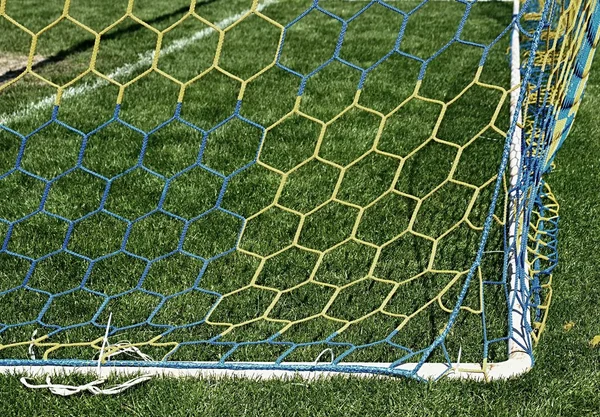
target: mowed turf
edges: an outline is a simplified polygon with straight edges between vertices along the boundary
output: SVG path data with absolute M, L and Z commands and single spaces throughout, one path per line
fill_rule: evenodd
M 183 89 L 180 85 L 155 71 L 123 88 L 121 111 L 114 117 L 119 88 L 90 75 L 72 86 L 86 91 L 64 96 L 57 119 L 76 130 L 54 123 L 27 137 L 26 143 L 17 135 L 3 131 L 2 184 L 4 235 L 9 235 L 0 276 L 4 291 L 0 317 L 12 323 L 38 322 L 4 330 L 3 341 L 29 340 L 33 330 L 45 326 L 45 331 L 74 326 L 53 336 L 63 342 L 99 338 L 111 312 L 114 338 L 142 341 L 163 333 L 165 341 L 203 341 L 224 333 L 217 346 L 191 344 L 174 352 L 168 359 L 189 360 L 275 360 L 291 345 L 267 344 L 241 348 L 238 342 L 264 340 L 285 328 L 279 340 L 294 343 L 320 341 L 342 328 L 334 353 L 349 353 L 347 347 L 380 341 L 404 321 L 397 343 L 416 351 L 429 345 L 449 316 L 437 303 L 408 319 L 410 315 L 437 297 L 451 308 L 474 255 L 502 150 L 509 117 L 502 91 L 480 85 L 464 90 L 474 77 L 484 49 L 456 43 L 430 63 L 418 96 L 397 109 L 413 92 L 422 63 L 453 38 L 465 8 L 459 3 L 430 3 L 410 17 L 401 49 L 408 55 L 393 55 L 361 80 L 362 72 L 393 49 L 402 16 L 378 5 L 350 24 L 339 56 L 345 61 L 331 62 L 303 84 L 300 75 L 310 74 L 333 55 L 342 23 L 325 14 L 312 12 L 288 31 L 279 62 L 291 70 L 273 67 L 248 83 L 238 104 L 242 82 L 269 65 L 278 49 L 279 30 L 264 19 L 251 18 L 225 35 L 219 66 Z M 169 403 L 169 412 L 185 414 L 202 401 L 208 412 L 240 414 L 232 400 L 239 394 L 246 400 L 267 396 L 278 400 L 245 408 L 246 413 L 260 415 L 293 409 L 299 414 L 364 413 L 374 391 L 377 413 L 400 412 L 399 397 L 417 402 L 427 388 L 400 381 L 327 381 L 300 387 L 281 382 L 226 381 L 222 382 L 163 380 L 130 394 L 161 398 L 115 410 L 165 413 L 154 408 Z M 95 68 L 125 84 L 151 66 L 139 57 L 156 45 L 155 33 L 126 20 L 102 37 Z M 88 67 L 93 37 L 69 24 L 40 36 L 38 55 L 55 58 L 40 67 L 39 74 L 61 85 Z M 26 111 L 27 103 L 36 103 L 54 91 L 30 76 L 1 92 L 0 112 L 8 127 L 26 136 L 51 118 L 52 106 Z M 211 67 L 219 38 L 215 32 L 159 58 L 158 68 L 184 83 Z M 475 6 L 460 38 L 489 46 L 511 21 L 509 4 L 488 3 Z M 447 342 L 452 355 L 463 345 L 463 360 L 481 360 L 481 315 L 465 312 Z M 508 89 L 507 35 L 488 54 L 481 82 Z M 490 330 L 504 336 L 506 312 L 503 285 L 483 284 Z M 98 31 L 123 14 L 123 7 L 74 6 L 68 13 Z M 175 4 L 134 9 L 134 13 L 162 31 L 182 17 L 188 8 Z M 199 3 L 197 13 L 218 23 L 250 7 L 250 1 Z M 269 5 L 263 13 L 285 26 L 312 3 L 296 1 Z M 163 36 L 163 49 L 208 30 L 204 24 L 188 19 Z M 392 361 L 407 352 L 386 346 L 352 351 L 349 360 Z M 13 26 L 0 41 L 5 55 L 27 55 L 29 41 Z M 441 384 L 432 390 L 432 410 L 442 413 L 445 402 L 468 384 Z M 16 15 L 8 2 L 7 13 L 38 31 L 54 19 L 50 4 L 44 4 L 45 14 Z M 517 407 L 509 384 L 497 384 L 480 392 L 500 393 L 489 402 L 504 411 Z M 326 9 L 346 19 L 364 7 L 364 3 L 326 2 Z M 483 280 L 501 280 L 501 260 L 492 254 L 482 270 Z M 285 360 L 313 360 L 327 344 L 295 349 Z M 91 358 L 95 351 L 88 347 L 55 351 L 52 357 Z M 541 384 L 549 369 L 564 364 L 558 357 L 545 369 L 517 384 Z M 4 358 L 26 358 L 26 347 L 0 350 Z M 465 305 L 477 310 L 479 288 L 475 282 Z M 502 360 L 506 343 L 494 343 L 489 359 Z M 7 379 L 6 398 L 23 395 L 14 381 Z M 144 350 L 159 359 L 171 349 L 147 346 Z M 501 234 L 495 233 L 488 251 L 502 249 Z M 360 84 L 363 90 L 356 106 L 348 110 Z M 303 95 L 297 113 L 285 116 L 293 110 L 300 90 Z M 181 118 L 172 120 L 182 95 Z M 409 11 L 416 3 L 401 3 L 397 7 Z M 80 407 L 93 406 L 95 400 L 84 400 Z M 187 400 L 175 406 L 171 401 L 183 396 Z M 287 391 L 302 390 L 295 400 Z M 480 406 L 474 399 L 463 407 Z M 580 349 L 588 349 L 581 334 Z M 544 408 L 543 398 L 532 407 Z
M 503 146 L 502 132 L 507 123 L 507 77 L 505 27 L 494 19 L 501 7 L 477 8 L 459 36 L 465 41 L 476 42 L 481 46 L 453 42 L 465 5 L 405 5 L 412 12 L 402 38 L 402 54 L 393 54 L 404 15 L 378 4 L 356 16 L 364 5 L 334 2 L 324 9 L 302 14 L 311 3 L 269 4 L 263 17 L 250 16 L 226 32 L 221 44 L 217 32 L 193 17 L 171 26 L 185 11 L 168 18 L 146 18 L 165 31 L 156 72 L 143 57 L 156 41 L 156 34 L 142 25 L 124 21 L 110 30 L 93 51 L 89 36 L 71 23 L 54 27 L 68 43 L 57 52 L 38 47 L 39 54 L 66 55 L 57 65 L 40 65 L 39 74 L 62 86 L 74 76 L 56 66 L 85 71 L 85 55 L 95 56 L 95 68 L 126 87 L 122 88 L 83 77 L 64 93 L 57 120 L 28 136 L 23 149 L 18 136 L 8 132 L 7 166 L 19 166 L 2 180 L 9 204 L 5 206 L 7 292 L 4 297 L 6 323 L 5 342 L 22 340 L 42 323 L 62 341 L 91 341 L 101 336 L 111 313 L 113 334 L 140 343 L 162 334 L 162 341 L 188 342 L 169 354 L 169 360 L 276 360 L 313 360 L 326 345 L 353 361 L 392 361 L 427 347 L 444 327 L 475 254 Z M 481 280 L 493 281 L 481 291 L 488 300 L 489 340 L 504 337 L 505 303 L 498 256 L 483 266 Z M 483 349 L 478 287 L 473 289 L 453 338 L 472 345 L 467 356 L 478 361 Z M 215 23 L 239 14 L 248 1 L 237 5 L 201 4 L 198 9 Z M 21 79 L 7 90 L 7 100 L 36 100 L 40 89 Z M 7 114 L 7 125 L 21 133 L 48 108 L 23 116 L 17 110 Z M 60 349 L 53 357 L 89 358 L 93 348 Z M 422 33 L 445 14 L 440 34 L 424 45 Z M 345 30 L 343 47 L 336 52 L 343 20 L 356 15 Z M 472 84 L 484 51 L 486 64 L 476 86 Z M 280 52 L 281 28 L 272 23 L 291 24 Z M 242 346 L 240 342 L 266 341 L 280 331 L 276 342 Z M 505 343 L 491 350 L 491 359 L 501 359 Z M 149 349 L 162 358 L 173 346 Z M 398 327 L 405 330 L 388 343 L 383 340 Z M 416 94 L 415 89 L 419 71 L 428 73 Z M 25 347 L 20 345 L 4 354 L 18 357 Z M 458 73 L 448 80 L 445 69 L 455 67 Z M 55 46 L 42 33 L 39 44 Z M 332 345 L 328 339 L 336 330 L 340 335 Z M 188 37 L 199 39 L 176 49 Z M 214 347 L 199 343 L 212 339 L 218 342 Z M 92 28 L 101 23 L 80 18 Z M 13 309 L 25 303 L 29 311 Z M 115 114 L 115 100 L 123 102 Z M 441 349 L 435 360 L 445 360 Z

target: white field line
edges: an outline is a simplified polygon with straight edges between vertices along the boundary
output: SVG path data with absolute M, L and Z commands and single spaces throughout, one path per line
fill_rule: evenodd
M 38 111 L 53 106 L 56 99 L 56 93 L 45 97 L 35 102 L 28 103 L 26 107 L 12 113 L 0 115 L 0 124 L 8 125 L 26 118 Z M 156 50 L 152 49 L 139 54 L 136 62 L 124 65 L 111 72 L 107 77 L 113 79 L 129 75 L 141 68 L 152 64 Z M 206 28 L 191 34 L 193 35 L 182 38 L 176 40 L 166 47 L 160 50 L 160 56 L 168 55 L 183 49 L 195 42 L 209 36 L 216 32 L 211 28 Z M 74 87 L 70 87 L 64 90 L 62 97 L 68 98 L 86 94 L 110 83 L 102 78 L 91 83 L 87 83 Z M 223 29 L 234 23 L 251 10 L 248 9 L 219 21 L 215 24 L 218 28 Z M 261 12 L 266 7 L 279 2 L 279 0 L 264 0 L 256 9 Z

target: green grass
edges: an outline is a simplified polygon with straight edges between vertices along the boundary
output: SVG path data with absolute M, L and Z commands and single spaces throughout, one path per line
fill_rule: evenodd
M 240 114 L 267 128 L 258 164 L 227 180 L 223 179 L 253 159 L 262 134 L 255 126 L 234 120 L 211 131 L 203 148 L 203 134 L 177 120 L 151 133 L 144 149 L 143 167 L 137 167 L 144 135 L 115 122 L 88 136 L 82 164 L 94 174 L 79 169 L 55 179 L 76 164 L 83 137 L 54 123 L 28 139 L 20 166 L 33 176 L 16 172 L 0 180 L 0 217 L 12 223 L 38 208 L 45 185 L 50 184 L 44 208 L 62 219 L 40 213 L 15 225 L 7 248 L 28 258 L 0 254 L 0 291 L 20 286 L 33 261 L 63 247 L 84 257 L 61 252 L 37 262 L 27 287 L 0 297 L 0 321 L 16 323 L 34 320 L 46 304 L 43 323 L 59 327 L 88 322 L 103 305 L 95 323 L 61 332 L 54 337 L 62 343 L 99 338 L 112 311 L 114 329 L 143 324 L 117 333 L 118 340 L 144 341 L 165 331 L 146 323 L 177 326 L 200 321 L 210 311 L 211 323 L 176 329 L 165 340 L 207 340 L 239 322 L 221 341 L 263 340 L 294 321 L 281 340 L 296 342 L 321 340 L 350 320 L 356 320 L 335 340 L 357 344 L 381 340 L 403 320 L 375 312 L 390 295 L 387 312 L 407 315 L 426 304 L 453 280 L 457 280 L 441 300 L 452 307 L 462 280 L 456 275 L 470 267 L 481 233 L 460 223 L 472 198 L 476 198 L 468 220 L 481 227 L 489 203 L 490 181 L 496 173 L 504 138 L 487 127 L 502 97 L 498 91 L 474 86 L 445 108 L 440 104 L 455 97 L 472 81 L 482 49 L 456 44 L 430 63 L 420 94 L 388 118 L 356 108 L 329 122 L 352 103 L 361 72 L 334 62 L 308 81 L 298 114 L 281 121 L 294 105 L 300 79 L 273 67 L 247 85 Z M 117 399 L 81 398 L 68 402 L 40 392 L 24 392 L 16 378 L 0 377 L 0 401 L 9 415 L 163 414 L 296 415 L 447 415 L 450 409 L 462 415 L 590 415 L 598 412 L 598 355 L 586 343 L 598 330 L 593 287 L 597 282 L 589 249 L 593 247 L 594 175 L 581 161 L 593 161 L 600 149 L 587 139 L 598 121 L 593 111 L 600 83 L 595 76 L 574 131 L 550 180 L 562 203 L 561 265 L 555 279 L 555 299 L 547 332 L 536 351 L 537 367 L 521 380 L 486 385 L 443 382 L 430 386 L 402 380 L 330 380 L 311 383 L 158 379 Z M 240 78 L 248 78 L 272 61 L 279 32 L 264 20 L 251 18 L 226 34 L 220 67 Z M 124 88 L 121 119 L 148 132 L 173 116 L 180 86 L 155 72 Z M 185 89 L 181 117 L 208 130 L 233 113 L 241 81 L 214 69 Z M 309 73 L 332 54 L 340 22 L 313 12 L 289 31 L 280 62 L 301 73 Z M 350 24 L 340 57 L 366 68 L 392 48 L 401 18 L 378 5 Z M 359 104 L 387 115 L 413 93 L 420 63 L 398 55 L 387 60 L 366 78 Z M 435 2 L 410 17 L 401 49 L 422 58 L 428 57 L 451 39 L 465 8 L 461 4 Z M 87 67 L 90 54 L 89 34 L 69 24 L 41 34 L 37 54 L 55 59 L 38 73 L 61 85 Z M 102 38 L 96 69 L 107 74 L 154 47 L 155 33 L 127 20 Z M 119 88 L 107 84 L 83 96 L 64 97 L 58 118 L 86 134 L 111 118 Z M 159 60 L 158 67 L 184 83 L 210 66 L 218 37 L 213 34 Z M 489 44 L 510 21 L 510 4 L 485 3 L 475 6 L 461 38 Z M 434 304 L 410 320 L 394 341 L 416 350 L 430 344 L 449 316 Z M 446 344 L 452 356 L 463 346 L 463 360 L 481 361 L 482 336 L 479 314 L 462 313 Z M 52 93 L 53 89 L 30 76 L 0 91 L 0 115 L 9 114 Z M 60 1 L 18 10 L 9 0 L 6 13 L 33 30 L 40 30 L 61 12 Z M 145 6 L 140 2 L 133 13 L 163 31 L 186 13 L 184 2 Z M 506 310 L 502 286 L 484 285 L 490 338 L 505 335 Z M 507 36 L 492 49 L 481 77 L 482 82 L 508 87 Z M 115 3 L 99 12 L 93 4 L 73 5 L 72 16 L 98 31 L 124 13 Z M 0 18 L 0 57 L 28 55 L 29 39 Z M 237 252 L 210 261 L 198 285 L 213 294 L 193 290 L 204 261 L 235 246 L 241 220 L 220 210 L 198 218 L 215 204 L 223 189 L 222 207 L 249 219 Z M 197 12 L 214 23 L 248 8 L 250 1 L 199 2 Z M 178 350 L 170 360 L 217 360 L 230 348 L 191 345 Z M 263 13 L 284 25 L 312 3 L 296 0 L 267 6 Z M 231 360 L 274 360 L 284 348 L 265 344 L 236 349 Z M 21 141 L 4 130 L 0 134 L 0 172 L 13 168 Z M 51 106 L 10 121 L 7 126 L 25 135 L 51 118 Z M 398 359 L 399 351 L 387 347 L 356 351 L 348 360 L 385 361 Z M 186 21 L 165 35 L 162 48 L 205 27 L 199 21 Z M 2 331 L 0 343 L 28 340 L 40 323 Z M 365 4 L 331 0 L 326 8 L 346 19 Z M 285 360 L 313 361 L 325 345 L 298 349 Z M 501 277 L 501 262 L 491 254 L 481 271 L 488 280 Z M 93 348 L 63 348 L 51 357 L 91 358 Z M 1 358 L 26 358 L 26 347 L 0 350 Z M 488 356 L 495 362 L 506 356 L 505 343 L 494 343 Z M 472 286 L 463 305 L 477 309 L 477 285 Z M 472 188 L 444 182 L 454 166 L 453 178 L 480 188 L 478 196 Z M 169 349 L 147 346 L 143 350 L 160 359 Z M 508 114 L 504 105 L 495 126 L 507 129 Z M 488 250 L 501 249 L 501 235 L 494 233 Z M 139 68 L 116 81 L 126 82 L 148 68 Z M 566 334 L 560 324 L 574 320 L 576 327 Z M 299 322 L 327 308 L 327 315 Z M 96 213 L 106 192 L 105 213 Z M 216 293 L 229 294 L 215 307 Z M 279 206 L 267 208 L 279 193 Z M 188 254 L 174 253 L 180 244 Z M 160 205 L 170 214 L 153 211 Z M 415 3 L 398 3 L 407 10 Z M 338 200 L 329 201 L 336 187 Z M 0 223 L 0 236 L 9 228 Z M 439 238 L 433 259 L 433 240 Z
M 174 114 L 179 86 L 156 71 L 124 87 L 121 118 L 149 135 L 115 122 L 94 130 L 109 119 L 116 85 L 104 85 L 83 97 L 64 95 L 59 119 L 90 135 L 85 136 L 54 123 L 28 137 L 20 166 L 25 170 L 4 177 L 1 189 L 9 202 L 1 209 L 3 218 L 15 222 L 7 248 L 37 262 L 25 288 L 15 286 L 14 257 L 6 256 L 6 291 L 3 314 L 8 324 L 37 319 L 49 326 L 85 325 L 57 334 L 66 341 L 101 337 L 109 312 L 113 312 L 114 333 L 142 342 L 162 333 L 169 341 L 205 340 L 231 327 L 223 339 L 232 342 L 262 340 L 283 329 L 285 342 L 319 341 L 334 330 L 344 330 L 343 342 L 360 344 L 378 341 L 453 283 L 442 302 L 451 307 L 476 249 L 479 231 L 460 225 L 473 198 L 477 208 L 492 185 L 503 143 L 491 130 L 479 133 L 485 126 L 506 124 L 506 111 L 494 122 L 491 118 L 503 95 L 479 86 L 460 93 L 474 76 L 483 49 L 452 47 L 429 64 L 421 95 L 387 116 L 414 91 L 419 62 L 396 54 L 367 76 L 358 107 L 346 110 L 355 98 L 360 71 L 335 61 L 307 81 L 298 113 L 285 116 L 293 108 L 301 79 L 280 68 L 271 68 L 255 79 L 253 75 L 270 65 L 278 48 L 279 28 L 254 15 L 226 32 L 218 65 L 228 73 L 213 69 L 184 89 L 182 118 L 210 131 L 206 139 L 199 130 L 177 120 L 162 126 Z M 342 23 L 315 10 L 288 30 L 280 62 L 295 71 L 309 74 L 332 55 Z M 378 4 L 350 23 L 340 57 L 366 69 L 392 49 L 403 18 Z M 35 72 L 57 83 L 66 83 L 86 67 L 78 68 L 93 44 L 72 23 L 53 39 L 53 29 L 39 34 L 37 55 L 49 55 L 72 71 L 58 71 L 55 65 L 43 65 Z M 102 36 L 95 69 L 107 75 L 152 48 L 153 31 L 132 22 Z M 158 60 L 158 67 L 184 83 L 209 68 L 219 37 L 214 33 Z M 424 7 L 412 16 L 403 41 L 405 51 L 427 58 L 419 33 L 426 30 L 430 17 L 449 15 L 434 42 L 451 40 L 465 6 L 448 4 Z M 449 316 L 433 304 L 415 317 L 395 341 L 416 350 L 426 347 L 419 330 L 427 326 L 427 344 L 434 340 Z M 480 357 L 482 336 L 476 316 L 463 315 L 460 332 L 453 332 L 447 348 L 453 349 L 470 339 L 469 359 Z M 505 38 L 491 49 L 482 80 L 506 86 Z M 12 102 L 34 101 L 47 94 L 24 79 L 5 88 L 6 114 Z M 310 4 L 297 0 L 289 5 L 273 4 L 264 11 L 270 18 L 285 25 Z M 203 17 L 216 21 L 247 8 L 246 2 L 224 5 L 206 2 L 197 6 Z M 273 360 L 286 349 L 264 345 L 239 348 L 231 358 Z M 168 50 L 172 41 L 208 27 L 196 19 L 187 19 L 166 32 L 162 47 Z M 405 354 L 388 347 L 359 350 L 349 360 L 392 361 Z M 192 345 L 179 348 L 172 360 L 218 360 L 209 349 L 206 355 Z M 158 9 L 146 19 L 161 31 L 182 17 L 184 9 L 167 15 Z M 49 108 L 8 120 L 10 128 L 25 133 Z M 238 118 L 221 124 L 234 111 L 243 79 L 249 79 L 239 114 L 267 128 L 266 132 Z M 223 211 L 211 211 L 219 198 L 221 207 L 248 220 L 238 246 L 247 252 L 212 259 L 235 246 L 243 220 Z M 363 5 L 332 1 L 327 10 L 348 18 Z M 20 140 L 6 131 L 10 143 L 4 159 L 7 169 L 14 163 Z M 488 14 L 473 11 L 476 29 L 505 8 L 491 3 Z M 296 349 L 288 360 L 312 360 L 322 346 Z M 30 325 L 5 330 L 4 344 L 22 340 Z M 201 321 L 212 309 L 210 323 L 193 326 L 184 338 L 172 327 Z M 42 213 L 20 220 L 39 206 L 43 187 L 50 188 L 43 207 L 57 218 Z M 22 297 L 33 307 L 24 313 L 8 302 Z M 148 68 L 140 66 L 115 80 L 124 83 Z M 5 53 L 27 52 L 15 42 L 5 42 Z M 23 347 L 4 349 L 3 357 L 20 357 Z M 467 26 L 463 35 L 466 41 L 483 35 Z M 451 81 L 445 78 L 445 67 L 461 67 Z M 238 171 L 254 159 L 260 142 L 260 164 Z M 477 226 L 483 221 L 474 208 L 467 217 Z M 445 182 L 455 164 L 454 179 L 473 186 Z M 397 74 L 413 74 L 395 89 Z M 71 357 L 73 349 L 62 349 L 52 357 Z M 475 289 L 466 305 L 478 310 Z M 76 357 L 87 358 L 94 350 L 81 348 Z M 203 258 L 209 261 L 198 286 L 196 277 L 203 268 Z M 490 285 L 485 297 L 502 289 Z M 382 314 L 383 305 L 398 318 Z M 184 283 L 170 278 L 185 273 Z M 62 247 L 73 253 L 51 254 Z M 502 347 L 489 358 L 500 359 Z M 101 25 L 90 16 L 89 27 Z M 217 294 L 227 295 L 216 306 Z M 14 16 L 26 22 L 34 16 Z M 61 285 L 49 285 L 59 275 Z M 487 31 L 502 32 L 500 24 Z M 433 256 L 433 240 L 440 250 Z M 429 55 L 442 45 L 430 46 Z M 333 346 L 338 355 L 346 348 Z

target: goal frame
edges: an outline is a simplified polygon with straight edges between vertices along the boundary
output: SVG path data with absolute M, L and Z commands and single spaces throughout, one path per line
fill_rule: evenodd
M 517 299 L 529 290 L 527 277 L 519 277 L 517 262 L 526 265 L 519 257 L 526 256 L 526 249 L 522 255 L 510 248 L 520 248 L 520 239 L 523 233 L 522 217 L 514 214 L 517 210 L 519 196 L 510 194 L 509 203 L 508 233 L 508 261 L 510 286 L 508 300 L 510 312 L 507 318 L 511 329 L 508 344 L 508 360 L 496 363 L 460 363 L 460 356 L 454 363 L 425 363 L 427 355 L 419 363 L 406 363 L 393 367 L 392 363 L 346 362 L 341 364 L 322 362 L 222 362 L 177 362 L 173 361 L 149 362 L 112 360 L 103 363 L 92 361 L 81 361 L 45 360 L 43 365 L 9 365 L 0 365 L 0 374 L 25 374 L 32 377 L 47 375 L 53 376 L 77 373 L 94 374 L 99 378 L 105 378 L 112 374 L 127 375 L 143 374 L 176 377 L 239 377 L 261 379 L 300 377 L 309 380 L 337 375 L 352 375 L 360 377 L 373 377 L 391 375 L 405 375 L 427 380 L 444 378 L 482 381 L 503 380 L 523 374 L 530 370 L 533 364 L 533 356 L 522 347 L 531 347 L 531 336 L 527 328 L 530 323 L 529 310 Z M 518 20 L 520 16 L 520 0 L 513 0 L 513 27 L 511 35 L 511 75 L 510 116 L 513 128 L 509 154 L 503 156 L 502 169 L 508 164 L 510 188 L 514 189 L 518 184 L 522 161 L 522 116 L 519 110 L 524 100 L 526 89 L 521 83 L 521 73 L 520 46 Z M 451 318 L 444 332 L 448 331 L 454 322 Z M 472 266 L 470 276 L 475 270 Z

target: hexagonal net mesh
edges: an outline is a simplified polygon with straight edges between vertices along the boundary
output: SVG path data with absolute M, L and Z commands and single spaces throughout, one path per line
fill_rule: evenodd
M 510 2 L 428 1 L 259 0 L 146 2 L 135 0 L 102 4 L 86 0 L 23 1 L 0 0 L 0 61 L 7 70 L 0 78 L 0 366 L 39 365 L 88 366 L 100 361 L 111 366 L 360 372 L 418 377 L 426 363 L 444 363 L 443 374 L 458 360 L 484 364 L 508 359 L 513 350 L 530 354 L 543 328 L 551 296 L 551 273 L 556 263 L 557 206 L 542 176 L 551 169 L 553 157 L 568 132 L 581 99 L 598 37 L 600 13 L 595 0 L 526 1 L 514 16 Z M 143 362 L 127 356 L 133 346 L 153 359 Z M 511 83 L 510 63 L 521 58 L 520 76 Z M 327 348 L 333 359 L 313 362 Z M 510 38 L 521 40 L 521 54 Z

